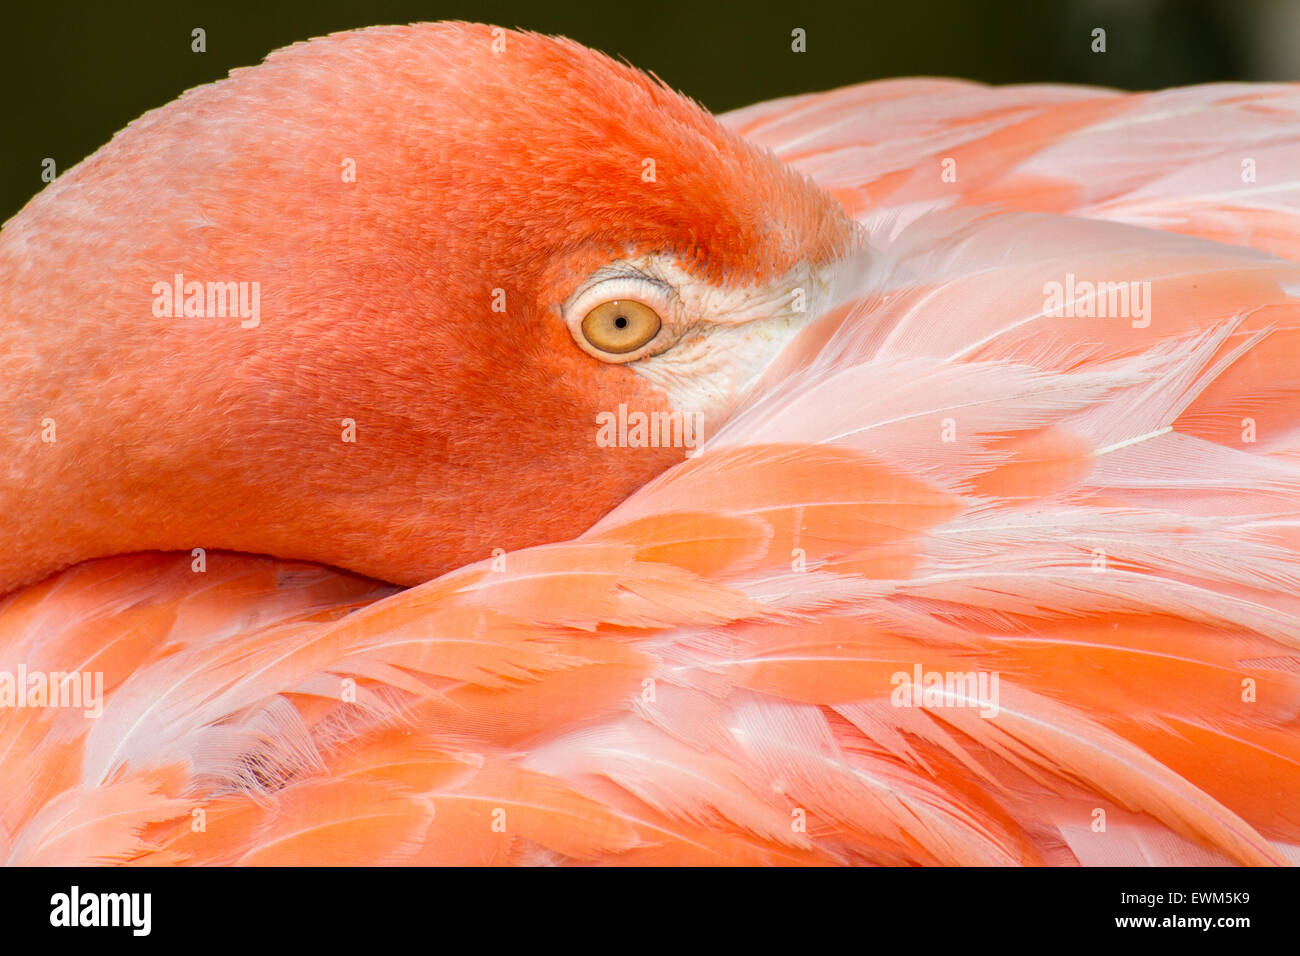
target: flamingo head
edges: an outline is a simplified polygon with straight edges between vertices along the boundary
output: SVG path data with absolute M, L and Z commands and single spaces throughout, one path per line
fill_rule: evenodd
M 830 269 L 854 244 L 854 227 L 834 200 L 655 79 L 569 41 L 456 22 L 356 31 L 296 45 L 146 115 L 49 187 L 0 232 L 0 261 L 12 278 L 0 295 L 12 331 L 32 340 L 25 415 L 59 420 L 58 446 L 37 484 L 64 515 L 77 508 L 79 528 L 50 535 L 25 475 L 6 494 L 13 505 L 33 508 L 27 550 L 41 571 L 103 553 L 206 546 L 322 561 L 406 585 L 486 554 L 573 536 L 695 446 L 721 422 L 794 330 L 826 304 Z M 213 284 L 242 304 L 214 309 Z M 22 569 L 0 568 L 0 582 L 16 583 Z

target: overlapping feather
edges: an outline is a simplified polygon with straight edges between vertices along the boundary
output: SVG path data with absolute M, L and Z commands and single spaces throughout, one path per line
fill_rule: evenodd
M 98 721 L 53 710 L 0 711 L 0 850 L 9 862 L 428 863 L 1282 863 L 1298 859 L 1300 771 L 1300 442 L 1294 348 L 1300 329 L 1300 266 L 1285 260 L 1300 248 L 1295 87 L 1217 87 L 1135 96 L 1054 86 L 1007 89 L 931 80 L 882 83 L 755 107 L 727 119 L 840 194 L 867 226 L 868 257 L 844 266 L 845 301 L 796 341 L 735 416 L 697 456 L 643 488 L 581 538 L 495 559 L 400 593 L 349 576 L 224 555 L 202 576 L 175 557 L 140 557 L 88 564 L 8 600 L 0 610 L 0 663 L 105 672 L 106 706 Z M 1066 276 L 1150 284 L 1151 321 L 1051 315 L 1043 287 Z M 998 677 L 975 696 L 947 689 L 919 708 L 895 692 L 913 670 Z M 1257 181 L 1242 182 L 1239 156 L 1255 159 Z M 956 182 L 940 178 L 943 158 L 956 158 Z

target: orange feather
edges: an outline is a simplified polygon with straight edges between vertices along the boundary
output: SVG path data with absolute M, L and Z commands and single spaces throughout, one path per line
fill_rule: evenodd
M 0 568 L 0 672 L 100 673 L 103 715 L 49 706 L 0 707 L 0 858 L 14 863 L 826 865 L 1286 864 L 1300 861 L 1300 437 L 1294 348 L 1300 328 L 1300 86 L 1215 86 L 1148 94 L 900 79 L 754 106 L 718 120 L 645 76 L 568 42 L 511 32 L 497 55 L 487 27 L 445 24 L 353 32 L 295 47 L 145 117 L 39 197 L 0 233 L 2 339 L 22 388 L 4 399 L 13 472 L 0 494 L 16 524 Z M 597 357 L 563 316 L 610 268 L 696 304 L 661 351 Z M 149 319 L 148 281 L 180 270 L 267 276 L 265 334 Z M 600 446 L 595 415 L 622 406 L 646 413 L 708 413 L 703 447 Z M 785 310 L 786 280 L 826 292 L 811 315 Z M 50 406 L 61 437 L 42 451 L 29 410 Z M 81 316 L 90 301 L 122 323 L 38 323 L 39 314 Z M 168 144 L 222 130 L 178 170 Z M 342 149 L 370 173 L 345 190 L 333 182 Z M 1124 283 L 1124 314 L 1098 313 L 1106 299 L 1093 283 Z M 50 276 L 92 254 L 98 266 L 52 287 Z M 335 434 L 343 417 L 360 424 L 355 447 Z M 662 183 L 638 178 L 650 156 L 660 156 Z M 1245 153 L 1258 156 L 1259 182 L 1240 177 Z

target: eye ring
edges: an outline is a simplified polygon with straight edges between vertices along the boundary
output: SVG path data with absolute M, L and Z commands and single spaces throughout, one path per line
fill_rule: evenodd
M 637 350 L 652 340 L 662 327 L 663 321 L 658 312 L 648 305 L 634 299 L 609 299 L 595 306 L 583 318 L 580 329 L 588 344 L 599 351 L 613 355 L 623 355 Z
M 630 274 L 627 268 L 606 267 L 590 278 L 563 307 L 565 322 L 575 342 L 584 352 L 605 363 L 620 364 L 636 361 L 669 348 L 679 333 L 676 292 L 671 285 L 640 272 Z

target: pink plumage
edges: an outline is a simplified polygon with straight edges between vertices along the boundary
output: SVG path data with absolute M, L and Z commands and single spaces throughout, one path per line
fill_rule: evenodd
M 994 88 L 942 80 L 891 80 L 753 106 L 720 122 L 813 180 L 854 217 L 861 240 L 824 275 L 834 295 L 711 428 L 702 447 L 637 489 L 580 535 L 489 557 L 405 590 L 321 566 L 213 551 L 197 575 L 189 553 L 102 557 L 15 592 L 0 607 L 0 669 L 103 673 L 103 714 L 92 720 L 71 708 L 0 708 L 0 857 L 14 863 L 1277 864 L 1300 862 L 1300 599 L 1300 431 L 1296 423 L 1300 318 L 1300 87 L 1218 85 L 1140 95 L 1055 86 Z

